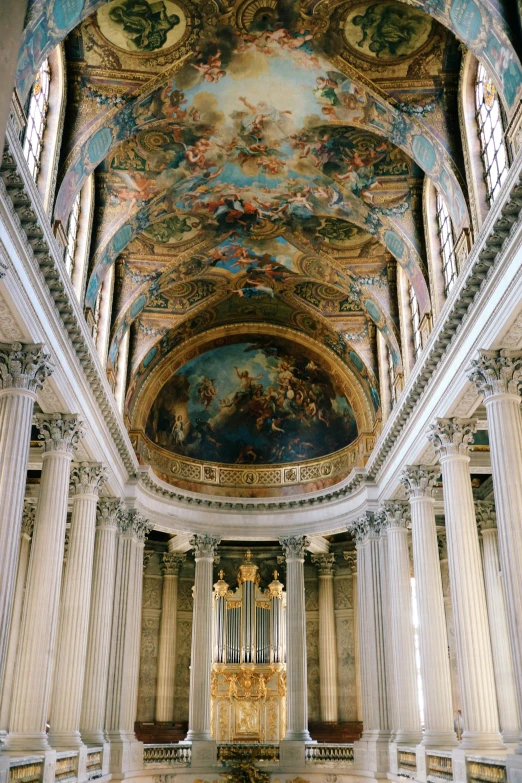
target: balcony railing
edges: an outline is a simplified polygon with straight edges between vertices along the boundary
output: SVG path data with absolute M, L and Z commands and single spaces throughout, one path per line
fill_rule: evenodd
M 467 779 L 472 783 L 506 783 L 507 779 L 506 768 L 506 761 L 499 758 L 493 758 L 473 756 L 467 756 Z
M 231 761 L 237 761 L 272 762 L 277 762 L 279 759 L 279 745 L 267 743 L 226 743 L 218 745 L 217 756 L 219 762 L 224 763 Z
M 399 747 L 397 752 L 398 770 L 399 775 L 413 779 L 416 777 L 417 765 L 416 753 L 414 748 Z
M 14 758 L 10 762 L 9 775 L 8 779 L 10 783 L 38 783 L 43 777 L 44 758 L 41 756 L 27 757 L 19 759 Z
M 189 766 L 191 761 L 191 744 L 146 744 L 144 747 L 143 761 L 145 767 L 156 766 Z
M 87 771 L 87 779 L 90 781 L 100 777 L 102 777 L 103 749 L 102 747 L 89 747 L 87 753 L 86 767 Z
M 452 759 L 451 752 L 438 751 L 427 754 L 427 779 L 429 783 L 439 783 L 439 781 L 453 781 Z
M 65 751 L 57 753 L 55 772 L 55 781 L 62 783 L 74 783 L 78 777 L 78 752 Z
M 330 762 L 336 762 L 353 763 L 354 757 L 353 744 L 339 744 L 313 743 L 315 744 L 306 745 L 305 756 L 307 764 L 322 764 Z

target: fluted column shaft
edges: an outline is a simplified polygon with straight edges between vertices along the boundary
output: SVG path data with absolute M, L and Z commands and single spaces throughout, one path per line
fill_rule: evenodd
M 105 482 L 107 473 L 102 466 L 84 463 L 73 468 L 71 488 L 74 494 L 68 554 L 61 594 L 59 627 L 55 667 L 58 674 L 54 677 L 49 738 L 52 745 L 60 750 L 80 747 L 82 743 L 79 729 L 87 647 L 91 594 L 96 516 L 96 509 L 100 490 Z
M 338 722 L 337 655 L 337 647 L 334 604 L 334 586 L 333 581 L 334 555 L 324 554 L 314 555 L 313 560 L 318 566 L 319 598 L 319 660 L 321 721 L 326 722 Z
M 352 593 L 353 615 L 354 647 L 355 688 L 356 692 L 356 720 L 362 721 L 363 717 L 362 706 L 361 662 L 360 649 L 359 622 L 359 596 L 358 577 L 357 552 L 345 552 L 344 557 L 348 561 L 352 571 Z
M 106 726 L 108 739 L 113 743 L 131 743 L 135 741 L 134 725 L 136 717 L 138 686 L 141 633 L 141 619 L 143 580 L 143 561 L 144 539 L 151 526 L 137 511 L 128 511 L 118 519 L 120 534 L 117 547 L 114 601 L 111 635 L 111 644 L 106 715 Z M 111 768 L 116 768 L 111 754 Z
M 367 594 L 367 579 L 366 574 L 368 566 L 368 551 L 367 540 L 362 536 L 357 538 L 356 546 L 358 569 L 358 592 L 357 596 L 358 610 L 358 631 L 360 656 L 361 686 L 361 717 L 363 724 L 363 738 L 367 737 L 367 732 L 372 729 L 371 695 L 368 647 L 368 632 L 367 611 L 368 607 Z
M 51 371 L 47 356 L 39 346 L 22 346 L 19 342 L 11 345 L 0 344 L 0 690 L 3 682 L 17 569 L 19 558 L 20 537 L 34 403 L 37 391 Z
M 498 541 L 510 642 L 516 688 L 519 719 L 522 720 L 522 494 L 522 426 L 520 410 L 520 395 L 522 387 L 522 351 L 480 351 L 478 359 L 474 360 L 470 378 L 483 393 L 487 415 L 498 532 Z M 516 753 L 522 755 L 522 734 Z
M 95 537 L 91 602 L 86 663 L 80 723 L 81 738 L 86 744 L 99 745 L 105 741 L 105 718 L 107 699 L 107 687 L 111 641 L 111 631 L 114 597 L 118 523 L 119 514 L 123 512 L 121 503 L 114 499 L 102 499 L 99 504 Z
M 308 720 L 307 653 L 304 577 L 304 554 L 309 542 L 307 538 L 303 536 L 279 539 L 285 551 L 287 570 L 286 584 L 287 598 L 286 621 L 287 659 L 287 723 L 285 740 L 309 741 Z
M 73 447 L 79 438 L 79 425 L 76 416 L 39 415 L 37 425 L 45 439 L 45 448 L 27 580 L 26 595 L 20 635 L 18 664 L 16 670 L 10 724 L 10 732 L 6 740 L 7 749 L 15 751 L 40 751 L 50 749 L 45 729 L 49 712 L 59 605 L 60 585 L 63 563 L 64 541 L 68 501 L 70 468 Z
M 394 667 L 392 638 L 390 596 L 388 586 L 389 579 L 388 542 L 382 518 L 376 515 L 379 527 L 380 536 L 379 540 L 380 582 L 380 610 L 382 618 L 382 630 L 384 645 L 385 676 L 387 711 L 387 718 L 386 725 L 392 733 L 398 724 L 395 686 L 394 679 Z
M 174 722 L 174 705 L 176 654 L 177 606 L 178 594 L 178 578 L 183 559 L 181 553 L 177 556 L 171 552 L 163 555 L 163 582 L 161 619 L 158 656 L 157 683 L 156 718 L 157 722 Z
M 449 746 L 457 744 L 453 726 L 451 680 L 447 648 L 447 637 L 433 498 L 431 494 L 438 471 L 431 468 L 411 466 L 407 468 L 402 479 L 409 497 L 411 517 L 414 570 L 419 627 L 419 639 L 421 674 L 423 683 L 425 728 L 422 743 L 427 746 Z
M 477 514 L 482 535 L 484 579 L 485 584 L 496 687 L 499 718 L 503 741 L 507 743 L 517 743 L 520 733 L 520 724 L 516 699 L 516 689 L 509 637 L 504 594 L 500 570 L 497 529 L 495 524 L 494 511 L 484 507 L 493 504 L 478 503 Z
M 478 749 L 500 749 L 504 746 L 500 737 L 495 684 L 483 573 L 470 477 L 467 447 L 472 438 L 474 423 L 469 420 L 439 419 L 432 427 L 430 439 L 438 452 L 442 471 L 449 572 L 454 614 L 457 660 L 462 702 L 464 729 L 460 747 Z
M 211 674 L 213 643 L 212 635 L 213 627 L 212 613 L 213 601 L 213 565 L 216 549 L 220 542 L 218 538 L 207 535 L 197 535 L 190 541 L 195 551 L 195 581 L 190 675 L 189 712 L 189 730 L 187 736 L 187 741 L 211 741 Z
M 395 691 L 394 697 L 396 725 L 394 727 L 395 742 L 402 744 L 420 742 L 422 734 L 421 729 L 417 687 L 417 674 L 415 660 L 414 629 L 412 619 L 412 609 L 408 539 L 408 529 L 409 515 L 406 504 L 387 503 L 383 509 L 388 543 L 388 586 L 391 640 L 393 652 L 393 670 L 392 681 Z
M 4 681 L 0 699 L 0 735 L 5 736 L 8 730 L 15 670 L 18 653 L 18 646 L 23 604 L 29 561 L 31 536 L 33 532 L 35 512 L 35 507 L 26 503 L 23 516 L 18 565 L 10 631 Z

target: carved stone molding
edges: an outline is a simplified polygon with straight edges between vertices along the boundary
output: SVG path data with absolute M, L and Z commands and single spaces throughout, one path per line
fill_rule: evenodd
M 63 451 L 71 454 L 79 441 L 84 434 L 83 424 L 76 414 L 63 414 L 59 413 L 49 414 L 36 413 L 34 417 L 34 423 L 39 431 L 39 439 L 44 441 L 44 452 L 57 451 Z
M 318 572 L 320 576 L 326 576 L 333 577 L 334 571 L 336 566 L 334 553 L 321 553 L 312 555 L 312 561 L 318 568 Z
M 475 511 L 477 524 L 481 532 L 497 528 L 495 505 L 492 501 L 475 501 Z
M 348 566 L 351 570 L 353 574 L 357 572 L 357 555 L 356 551 L 344 551 L 343 554 L 344 560 L 347 561 Z
M 24 338 L 23 332 L 16 320 L 5 298 L 0 293 L 0 341 L 10 342 L 13 341 L 21 342 Z
M 30 344 L 24 345 L 18 342 L 8 344 L 0 343 L 0 389 L 6 389 L 10 388 L 23 389 L 34 392 L 41 388 L 45 379 L 52 373 L 54 366 L 50 360 L 49 354 L 45 353 L 43 346 Z
M 522 351 L 512 351 L 504 349 L 498 351 L 479 351 L 478 357 L 471 361 L 471 368 L 468 377 L 475 385 L 476 389 L 484 395 L 485 399 L 496 394 L 506 394 L 519 395 L 522 390 Z
M 194 550 L 196 560 L 203 559 L 214 559 L 218 547 L 221 541 L 220 537 L 204 534 L 197 534 L 190 539 L 191 546 Z
M 293 536 L 289 537 L 280 537 L 279 542 L 284 551 L 285 555 L 286 561 L 295 560 L 304 560 L 306 550 L 310 543 L 310 540 L 305 536 Z
M 31 538 L 33 533 L 35 518 L 35 514 L 36 510 L 34 505 L 29 503 L 25 500 L 22 519 L 21 534 Z
M 417 466 L 406 466 L 400 478 L 400 480 L 405 489 L 407 495 L 410 499 L 422 497 L 432 497 L 434 484 L 440 472 L 440 468 L 433 466 L 419 465 Z
M 507 349 L 514 350 L 519 349 L 522 343 L 522 313 L 521 311 L 502 340 L 502 347 Z
M 144 542 L 147 535 L 153 528 L 153 524 L 146 519 L 141 513 L 134 509 L 130 509 L 122 513 L 118 516 L 118 525 L 121 535 L 130 536 L 137 539 L 138 542 Z
M 377 515 L 383 529 L 400 528 L 407 529 L 411 521 L 409 504 L 404 502 L 386 501 L 381 507 Z
M 164 553 L 162 559 L 162 570 L 163 576 L 179 576 L 181 569 L 186 558 L 185 553 Z
M 107 480 L 108 476 L 107 468 L 103 464 L 83 462 L 78 464 L 73 465 L 71 469 L 71 481 L 70 488 L 71 494 L 76 495 L 89 494 L 99 496 L 100 492 Z
M 97 510 L 97 527 L 118 527 L 118 519 L 121 514 L 125 512 L 125 507 L 119 499 L 115 498 L 102 498 L 98 501 Z
M 446 457 L 460 455 L 468 455 L 470 445 L 473 439 L 473 435 L 476 430 L 476 420 L 472 419 L 446 418 L 438 418 L 431 427 L 427 437 L 433 445 L 440 459 Z

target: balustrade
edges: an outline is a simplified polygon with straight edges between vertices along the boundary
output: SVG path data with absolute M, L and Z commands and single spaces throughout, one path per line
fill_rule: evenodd
M 35 756 L 33 757 L 25 757 L 11 760 L 8 779 L 10 783 L 39 783 L 43 776 L 44 758 L 41 756 Z
M 191 744 L 148 744 L 144 745 L 143 761 L 145 766 L 169 766 L 178 765 L 189 766 L 191 761 Z
M 257 743 L 239 743 L 235 744 L 231 743 L 219 744 L 217 756 L 219 762 L 224 763 L 231 761 L 239 761 L 244 760 L 258 762 L 277 762 L 279 759 L 279 744 Z
M 427 779 L 429 783 L 437 783 L 442 780 L 445 781 L 453 781 L 452 757 L 450 752 L 432 752 L 427 755 Z
M 468 780 L 478 783 L 506 783 L 507 779 L 505 759 L 493 758 L 473 756 L 467 756 L 467 776 Z
M 414 748 L 399 748 L 397 753 L 398 759 L 398 772 L 400 776 L 402 776 L 414 779 L 416 775 L 417 767 L 416 752 Z
M 103 748 L 91 747 L 87 752 L 86 768 L 87 772 L 87 779 L 90 781 L 100 777 L 102 777 L 102 766 Z
M 67 751 L 57 753 L 55 772 L 55 781 L 60 781 L 60 783 L 71 783 L 77 780 L 78 772 L 78 752 L 70 753 L 72 752 Z
M 306 764 L 321 764 L 329 762 L 344 762 L 353 763 L 354 759 L 353 744 L 326 744 L 319 743 L 311 745 L 306 745 Z

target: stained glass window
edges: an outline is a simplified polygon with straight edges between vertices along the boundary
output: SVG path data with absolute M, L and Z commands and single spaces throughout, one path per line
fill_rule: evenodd
M 455 253 L 455 242 L 451 220 L 445 202 L 441 196 L 437 194 L 436 204 L 437 210 L 436 214 L 437 218 L 444 278 L 445 286 L 445 295 L 447 296 L 454 284 L 457 277 L 457 271 Z
M 507 175 L 508 165 L 506 150 L 504 143 L 504 133 L 500 106 L 495 87 L 483 64 L 478 65 L 475 93 L 476 97 L 476 114 L 478 126 L 488 199 L 491 204 L 497 196 Z
M 46 124 L 49 100 L 50 82 L 51 77 L 49 63 L 47 59 L 41 65 L 32 89 L 28 112 L 28 118 L 24 141 L 24 154 L 33 178 L 37 181 L 40 168 L 44 132 Z

